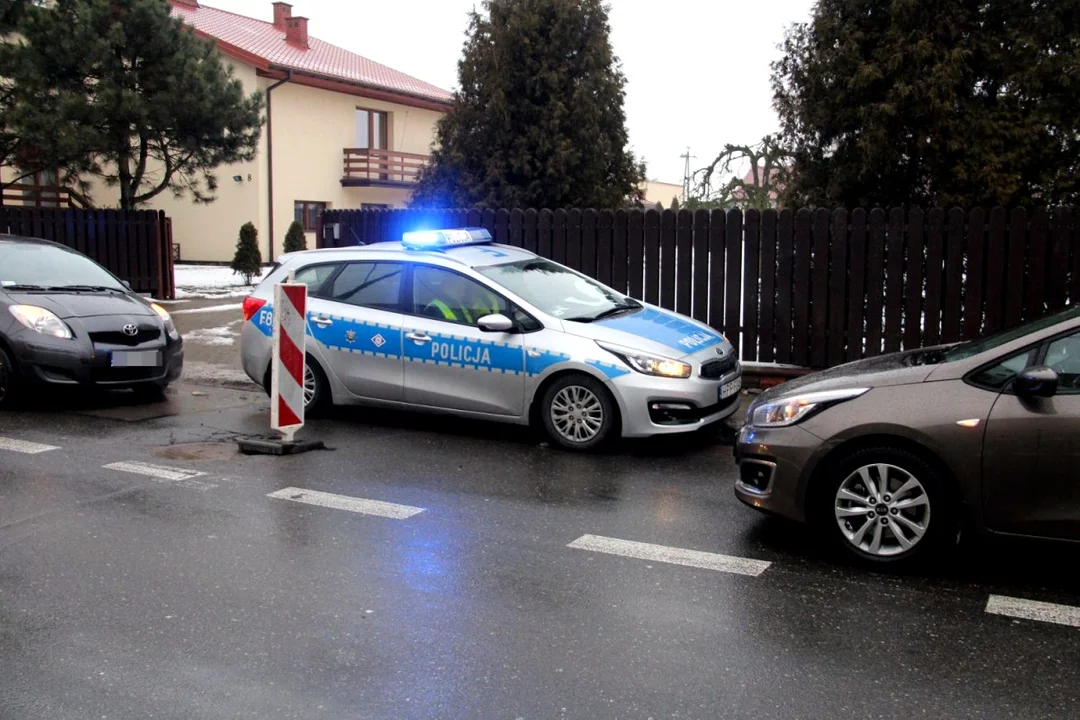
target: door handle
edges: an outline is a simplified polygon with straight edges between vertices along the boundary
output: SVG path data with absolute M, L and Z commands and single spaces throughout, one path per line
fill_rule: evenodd
M 321 327 L 326 327 L 333 324 L 333 321 L 328 318 L 324 316 L 319 316 L 312 318 L 311 322 L 315 323 Z
M 424 333 L 411 332 L 406 334 L 406 338 L 418 344 L 422 344 L 426 343 L 431 342 L 432 338 Z

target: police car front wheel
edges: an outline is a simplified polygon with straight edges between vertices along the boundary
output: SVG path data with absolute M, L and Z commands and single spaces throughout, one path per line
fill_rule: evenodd
M 568 375 L 558 379 L 547 388 L 542 401 L 542 416 L 545 429 L 551 439 L 562 447 L 575 450 L 585 450 L 595 448 L 609 439 L 617 424 L 617 413 L 614 401 L 609 392 L 600 381 L 586 375 Z

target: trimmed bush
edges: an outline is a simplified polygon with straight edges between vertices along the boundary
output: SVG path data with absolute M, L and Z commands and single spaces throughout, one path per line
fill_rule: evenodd
M 306 250 L 307 248 L 306 236 L 303 225 L 299 220 L 294 220 L 291 224 L 285 237 L 284 244 L 284 252 L 288 253 Z
M 251 285 L 252 279 L 260 274 L 262 261 L 258 241 L 258 232 L 254 225 L 248 222 L 241 227 L 234 257 L 231 267 L 234 273 L 243 276 L 245 283 Z

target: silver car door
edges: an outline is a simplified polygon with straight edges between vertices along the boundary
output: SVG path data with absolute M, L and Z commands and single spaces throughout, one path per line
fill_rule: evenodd
M 335 376 L 350 394 L 359 398 L 398 401 L 403 400 L 402 333 L 403 316 L 400 305 L 404 264 L 394 262 L 358 261 L 348 263 L 309 302 L 308 322 L 310 331 L 322 347 L 328 366 L 327 371 Z
M 484 315 L 496 313 L 510 314 L 510 304 L 500 295 L 482 283 L 449 269 L 418 264 L 414 268 L 412 280 L 411 317 L 406 318 L 403 344 L 406 402 L 417 405 L 518 417 L 523 413 L 525 380 L 523 335 L 512 333 L 488 333 L 480 330 L 476 322 Z

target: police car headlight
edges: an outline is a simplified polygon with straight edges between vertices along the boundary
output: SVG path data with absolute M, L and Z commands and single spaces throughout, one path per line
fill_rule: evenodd
M 689 378 L 692 370 L 691 365 L 676 360 L 643 354 L 624 348 L 597 341 L 597 345 L 618 357 L 633 369 L 643 374 L 673 378 Z

